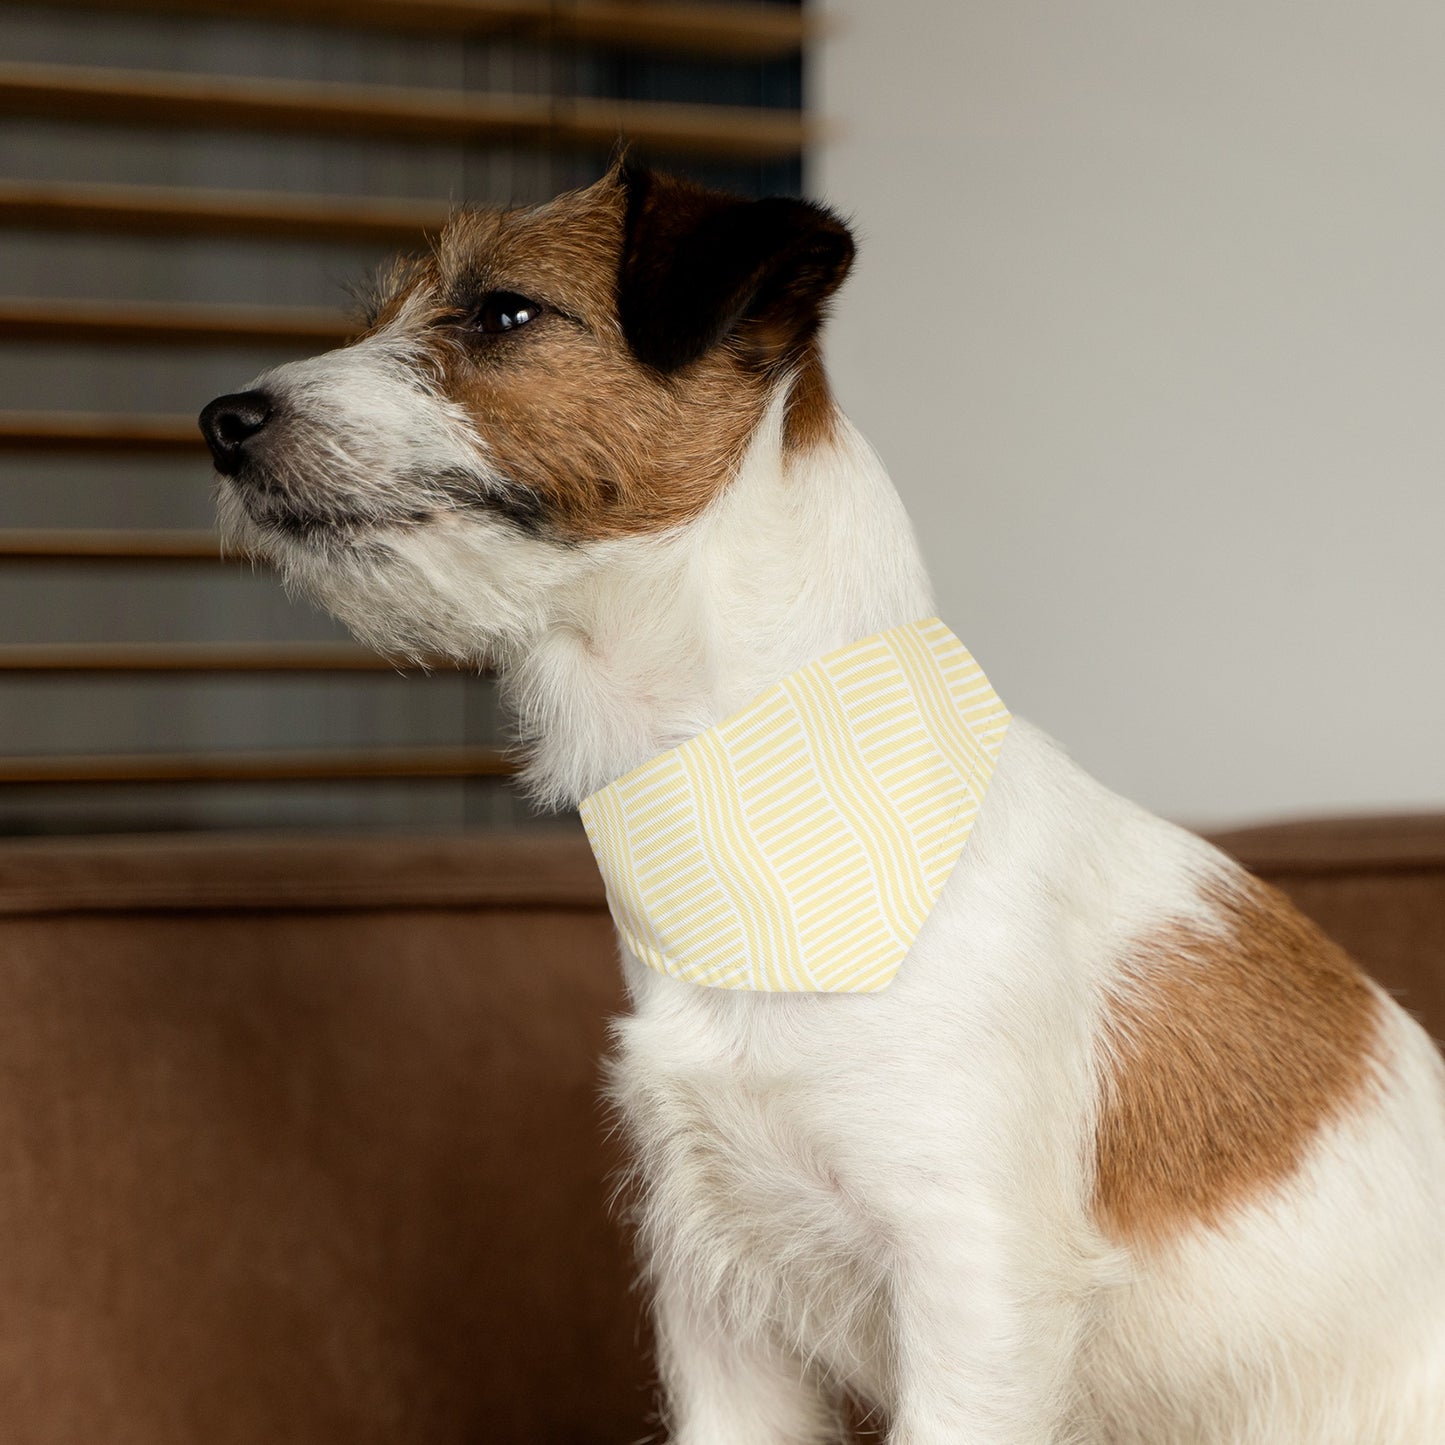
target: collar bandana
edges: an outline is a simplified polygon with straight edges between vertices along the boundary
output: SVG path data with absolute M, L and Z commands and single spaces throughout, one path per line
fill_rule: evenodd
M 581 817 L 606 885 L 610 911 L 628 949 L 658 972 L 702 986 L 776 992 L 872 992 L 887 988 L 935 903 L 966 842 L 989 783 L 1010 717 L 972 656 L 935 617 L 880 633 L 825 656 L 783 679 L 731 718 L 637 768 L 581 802 Z

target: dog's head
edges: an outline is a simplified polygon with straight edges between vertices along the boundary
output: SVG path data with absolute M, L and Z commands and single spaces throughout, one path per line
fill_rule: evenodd
M 271 560 L 371 641 L 393 650 L 477 655 L 525 626 L 539 590 L 609 544 L 683 528 L 725 489 L 761 420 L 786 384 L 790 443 L 805 447 L 826 434 L 831 413 L 814 342 L 828 300 L 850 266 L 854 246 L 845 225 L 819 206 L 788 199 L 745 201 L 623 163 L 595 185 L 530 210 L 458 212 L 428 256 L 396 266 L 379 291 L 364 335 L 339 350 L 265 373 L 245 391 L 213 400 L 200 417 L 219 474 L 222 526 L 232 541 Z

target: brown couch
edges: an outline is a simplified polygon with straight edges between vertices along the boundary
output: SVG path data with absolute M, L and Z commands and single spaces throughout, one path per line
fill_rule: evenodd
M 9 1445 L 398 1445 L 493 1441 L 624 1445 L 655 1429 L 645 1341 L 623 1240 L 603 1207 L 615 1161 L 596 1096 L 608 1016 L 622 1000 L 597 874 L 578 834 L 556 836 L 338 839 L 201 837 L 0 843 L 0 1436 Z M 1221 842 L 1282 886 L 1440 1033 L 1445 1032 L 1445 817 L 1300 823 L 1228 834 Z

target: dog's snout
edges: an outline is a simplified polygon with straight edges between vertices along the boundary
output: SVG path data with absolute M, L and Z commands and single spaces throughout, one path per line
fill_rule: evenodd
M 263 391 L 248 391 L 241 393 L 224 395 L 212 401 L 200 412 L 199 425 L 212 455 L 217 470 L 227 476 L 236 474 L 244 462 L 246 443 L 265 428 L 273 413 L 273 399 Z

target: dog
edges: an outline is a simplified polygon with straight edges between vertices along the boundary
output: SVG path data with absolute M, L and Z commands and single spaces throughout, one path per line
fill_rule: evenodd
M 866 995 L 719 990 L 669 978 L 622 948 L 632 1013 L 617 1024 L 613 1091 L 637 1159 L 640 1244 L 653 1305 L 667 1424 L 676 1445 L 814 1445 L 839 1439 L 845 1410 L 862 1401 L 897 1445 L 1423 1445 L 1445 1440 L 1445 1086 L 1440 1057 L 1422 1029 L 1282 898 L 1201 840 L 1109 793 L 1033 726 L 1013 720 L 970 838 L 888 988 Z M 719 724 L 814 659 L 933 612 L 929 584 L 909 522 L 878 458 L 833 403 L 820 357 L 819 327 L 855 253 L 844 221 L 818 204 L 717 194 L 622 159 L 597 184 L 528 210 L 458 212 L 429 254 L 390 272 L 355 343 L 272 371 L 201 413 L 216 466 L 223 531 L 388 654 L 494 666 L 516 719 L 529 788 L 548 805 L 570 806 Z

